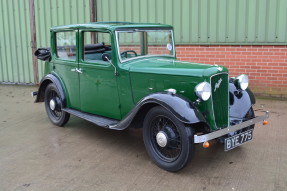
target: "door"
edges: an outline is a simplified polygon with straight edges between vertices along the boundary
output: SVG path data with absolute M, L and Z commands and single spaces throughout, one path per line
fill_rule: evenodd
M 52 33 L 53 38 L 52 43 L 52 48 L 54 48 L 55 55 L 52 56 L 56 57 L 53 59 L 55 75 L 59 77 L 63 84 L 67 101 L 67 107 L 75 109 L 80 109 L 80 104 L 79 83 L 78 62 L 78 51 L 77 47 L 78 30 L 74 31 L 61 31 Z
M 115 119 L 121 119 L 119 100 L 117 82 L 117 78 L 114 71 L 114 66 L 109 63 L 110 62 L 102 60 L 102 56 L 104 53 L 108 56 L 112 63 L 113 61 L 112 56 L 111 41 L 111 37 L 110 33 L 99 32 L 91 31 L 80 31 L 80 39 L 81 47 L 79 51 L 80 55 L 79 66 L 81 72 L 79 76 L 80 84 L 80 93 L 81 111 Z

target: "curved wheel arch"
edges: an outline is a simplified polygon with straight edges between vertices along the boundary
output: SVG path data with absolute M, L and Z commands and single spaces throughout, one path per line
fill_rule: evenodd
M 136 120 L 138 124 L 142 124 L 144 118 L 147 112 L 152 108 L 156 106 L 160 106 L 164 108 L 173 114 L 177 119 L 183 123 L 188 124 L 193 124 L 197 123 L 202 122 L 208 125 L 205 119 L 201 113 L 192 103 L 182 96 L 178 95 L 172 95 L 166 92 L 157 92 L 159 93 L 154 93 L 147 96 L 142 99 L 126 116 L 122 121 L 115 125 L 108 128 L 119 130 L 127 129 L 131 124 L 133 125 Z
M 41 80 L 40 85 L 38 90 L 38 94 L 36 98 L 35 103 L 42 102 L 44 101 L 45 97 L 45 90 L 50 83 L 54 83 L 58 90 L 60 94 L 61 102 L 62 100 L 63 104 L 64 108 L 66 105 L 66 98 L 64 89 L 65 89 L 63 84 L 59 77 L 58 77 L 54 74 L 48 74 Z

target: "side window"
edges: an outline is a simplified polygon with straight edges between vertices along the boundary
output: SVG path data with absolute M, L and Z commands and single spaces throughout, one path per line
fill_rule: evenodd
M 57 32 L 56 35 L 57 54 L 57 57 L 60 58 L 72 60 L 76 60 L 76 32 L 74 31 L 70 31 L 66 32 Z
M 83 39 L 84 37 L 83 43 L 84 41 L 84 50 L 83 57 L 84 61 L 100 63 L 105 63 L 108 61 L 104 61 L 102 58 L 103 53 L 104 54 L 108 55 L 107 56 L 110 60 L 112 59 L 111 42 L 111 38 L 110 33 L 96 32 L 84 32 Z

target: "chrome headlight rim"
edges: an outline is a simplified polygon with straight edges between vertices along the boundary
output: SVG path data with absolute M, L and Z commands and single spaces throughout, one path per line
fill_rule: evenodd
M 207 101 L 211 96 L 211 85 L 207 82 L 202 82 L 198 84 L 195 88 L 195 92 L 198 97 L 199 98 L 204 101 Z
M 248 75 L 244 74 L 240 74 L 242 75 L 237 76 L 234 81 L 234 83 L 237 88 L 238 89 L 243 90 L 243 91 L 247 89 L 249 85 L 249 80 Z

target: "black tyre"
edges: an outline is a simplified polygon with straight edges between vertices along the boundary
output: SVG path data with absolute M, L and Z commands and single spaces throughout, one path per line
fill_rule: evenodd
M 152 160 L 160 167 L 165 170 L 174 172 L 179 170 L 183 168 L 190 160 L 193 154 L 194 150 L 194 135 L 193 131 L 191 127 L 187 127 L 182 123 L 173 115 L 165 109 L 159 106 L 158 106 L 151 109 L 147 114 L 144 120 L 144 126 L 143 133 L 144 143 L 147 151 Z
M 62 111 L 63 105 L 62 101 L 61 100 L 59 92 L 56 86 L 52 83 L 48 85 L 45 91 L 45 108 L 48 116 L 51 122 L 55 125 L 60 126 L 64 126 L 68 121 L 70 117 L 70 114 L 66 112 Z

